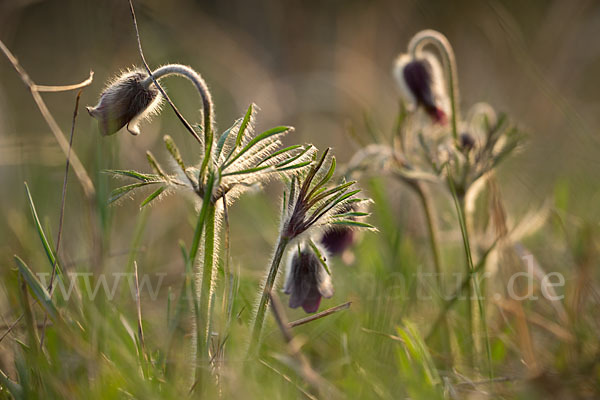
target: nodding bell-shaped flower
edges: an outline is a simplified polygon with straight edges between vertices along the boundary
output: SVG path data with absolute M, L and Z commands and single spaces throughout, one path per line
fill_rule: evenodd
M 290 295 L 289 304 L 290 308 L 296 308 L 301 306 L 306 313 L 313 313 L 318 310 L 322 297 L 329 298 L 333 296 L 334 291 L 330 276 L 323 266 L 321 261 L 311 246 L 305 243 L 300 243 L 298 247 L 291 250 L 288 259 L 287 274 L 284 289 L 284 293 Z M 326 254 L 323 249 L 319 249 L 320 254 Z
M 413 111 L 418 107 L 422 107 L 425 112 L 437 123 L 445 124 L 447 120 L 447 105 L 448 101 L 444 85 L 444 81 L 440 64 L 437 58 L 431 53 L 424 52 L 419 56 L 414 58 L 407 54 L 402 54 L 396 59 L 393 69 L 393 74 L 396 80 L 404 100 L 407 104 L 409 110 Z
M 100 132 L 105 136 L 112 135 L 125 126 L 132 135 L 138 135 L 140 131 L 138 125 L 142 121 L 158 111 L 160 107 L 161 96 L 159 91 L 149 78 L 148 74 L 144 71 L 137 69 L 123 73 L 108 84 L 101 94 L 98 104 L 94 107 L 87 107 L 89 114 L 98 120 Z

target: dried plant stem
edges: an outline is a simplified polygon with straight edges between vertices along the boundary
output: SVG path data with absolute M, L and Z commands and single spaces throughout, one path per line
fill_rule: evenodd
M 350 308 L 352 302 L 347 302 L 342 304 L 328 309 L 318 313 L 289 323 L 289 327 L 292 328 L 314 321 L 330 315 L 343 310 Z
M 294 338 L 282 305 L 278 297 L 269 292 L 268 296 L 271 304 L 271 308 L 277 324 L 288 346 L 289 354 L 298 362 L 297 371 L 302 377 L 312 388 L 316 390 L 325 398 L 339 398 L 340 394 L 337 389 L 324 379 L 311 367 L 310 363 L 304 354 L 300 350 L 298 344 L 294 342 Z
M 408 48 L 409 53 L 414 57 L 428 44 L 434 45 L 438 50 L 443 60 L 445 71 L 447 76 L 448 88 L 451 106 L 451 114 L 452 132 L 454 140 L 458 140 L 457 124 L 459 109 L 459 94 L 456 61 L 453 49 L 447 38 L 439 32 L 432 30 L 423 30 L 416 34 L 409 43 Z
M 82 91 L 80 89 L 76 97 L 69 142 L 69 151 L 67 154 L 62 190 L 61 201 L 61 205 L 59 217 L 59 222 L 55 252 L 55 258 L 52 268 L 48 291 L 51 298 L 54 291 L 54 281 L 56 274 L 58 260 L 58 256 L 61 242 L 64 217 L 65 203 L 69 169 L 70 165 L 70 159 L 75 128 L 76 119 L 78 114 L 79 102 Z M 43 348 L 45 334 L 45 330 L 48 317 L 49 316 L 45 315 L 40 337 L 40 348 Z
M 253 356 L 257 352 L 264 323 L 266 314 L 266 311 L 269 304 L 270 294 L 273 288 L 281 261 L 289 240 L 287 237 L 281 236 L 280 235 L 271 264 L 256 311 L 251 337 L 250 348 L 249 346 L 248 357 Z
M 94 72 L 90 72 L 90 77 L 86 80 L 78 84 L 65 86 L 39 86 L 34 83 L 15 57 L 1 40 L 0 42 L 0 48 L 9 60 L 25 84 L 30 90 L 31 94 L 43 117 L 50 128 L 54 136 L 65 156 L 69 158 L 73 168 L 87 198 L 92 199 L 95 194 L 95 189 L 92 182 L 83 165 L 75 152 L 71 151 L 70 147 L 62 131 L 54 118 L 48 109 L 39 92 L 42 91 L 60 91 L 77 89 L 87 86 L 92 82 Z
M 164 89 L 159 85 L 158 81 L 154 78 L 153 74 L 146 61 L 143 53 L 140 36 L 135 13 L 133 5 L 131 0 L 129 0 L 130 10 L 132 17 L 137 39 L 139 53 L 143 64 L 146 70 L 153 82 L 161 93 L 165 98 L 173 110 L 180 121 L 184 126 L 196 140 L 200 143 L 202 143 L 202 141 L 191 125 L 189 123 L 183 116 L 169 97 Z

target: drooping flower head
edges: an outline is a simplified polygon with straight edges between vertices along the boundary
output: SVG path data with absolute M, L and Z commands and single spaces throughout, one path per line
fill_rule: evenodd
M 316 252 L 306 242 L 298 245 L 297 249 L 292 249 L 289 254 L 286 281 L 285 279 L 284 293 L 290 295 L 289 304 L 290 308 L 296 308 L 301 306 L 306 313 L 312 313 L 318 310 L 322 297 L 329 298 L 333 296 L 334 291 L 330 276 L 324 267 L 321 259 L 324 249 L 320 249 L 320 254 Z
M 112 135 L 125 126 L 132 135 L 138 135 L 140 131 L 138 126 L 139 122 L 157 112 L 160 107 L 161 97 L 159 90 L 152 84 L 148 74 L 144 71 L 137 69 L 121 74 L 106 86 L 101 94 L 98 104 L 94 107 L 87 107 L 89 114 L 98 120 L 100 132 L 105 136 Z
M 355 197 L 360 191 L 353 181 L 332 185 L 331 181 L 335 170 L 335 157 L 328 158 L 329 150 L 328 148 L 309 170 L 305 170 L 297 180 L 295 175 L 290 182 L 289 190 L 285 194 L 280 235 L 283 240 L 290 245 L 287 276 L 284 292 L 290 295 L 290 307 L 294 308 L 302 306 L 306 312 L 315 312 L 319 307 L 321 298 L 333 296 L 333 289 L 327 263 L 328 253 L 322 240 L 324 234 L 338 228 L 345 230 L 345 234 L 356 228 L 376 229 L 374 227 L 356 219 L 369 215 L 365 213 L 352 211 L 362 203 L 367 203 L 371 200 Z
M 444 124 L 447 122 L 448 108 L 448 102 L 441 67 L 439 62 L 433 54 L 424 52 L 417 57 L 413 57 L 407 54 L 402 54 L 396 59 L 393 69 L 393 73 L 399 87 L 401 94 L 409 109 L 413 111 L 419 106 L 437 123 Z

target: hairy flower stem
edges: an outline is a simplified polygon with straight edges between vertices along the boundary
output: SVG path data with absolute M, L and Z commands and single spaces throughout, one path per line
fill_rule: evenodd
M 252 333 L 248 356 L 252 356 L 256 353 L 260 339 L 267 309 L 269 302 L 270 294 L 273 288 L 281 261 L 286 248 L 290 240 L 289 238 L 280 235 L 277 245 L 267 277 L 263 288 L 262 293 L 256 312 Z
M 457 124 L 458 116 L 459 97 L 458 82 L 456 63 L 454 52 L 451 45 L 445 36 L 439 32 L 432 30 L 423 30 L 415 35 L 409 43 L 408 50 L 412 57 L 416 57 L 425 45 L 431 44 L 436 47 L 442 58 L 445 70 L 447 76 L 448 88 L 451 106 L 451 112 L 452 132 L 454 140 L 458 140 Z
M 189 264 L 185 271 L 193 270 L 200 243 L 205 226 L 206 226 L 205 241 L 205 264 L 204 273 L 211 272 L 209 276 L 212 281 L 212 275 L 214 243 L 214 222 L 215 206 L 211 201 L 210 197 L 214 183 L 214 174 L 209 174 L 207 182 L 206 190 L 201 209 L 199 214 L 189 255 L 187 259 Z M 196 350 L 194 363 L 195 367 L 194 379 L 197 383 L 201 376 L 201 372 L 204 365 L 201 360 L 208 357 L 207 348 L 205 344 L 206 333 L 208 326 L 208 312 L 210 308 L 206 308 L 206 313 L 203 314 L 204 309 L 199 301 L 206 291 L 203 289 L 199 292 L 195 279 L 191 278 L 192 290 L 195 296 L 193 301 L 194 311 L 196 318 Z M 210 253 L 210 264 L 206 264 L 207 253 L 206 249 L 210 247 L 212 249 Z M 209 232 L 209 229 L 212 240 L 207 247 Z M 209 299 L 207 303 L 210 301 L 210 293 L 205 294 Z M 207 281 L 203 276 L 202 285 Z
M 202 77 L 190 67 L 178 64 L 168 64 L 153 71 L 151 76 L 145 79 L 142 83 L 147 86 L 153 83 L 152 76 L 157 80 L 170 75 L 175 75 L 184 77 L 190 80 L 195 86 L 199 92 L 202 100 L 203 110 L 203 114 L 204 152 L 205 156 L 201 165 L 200 176 L 203 177 L 205 171 L 209 160 L 212 147 L 214 127 L 214 115 L 212 97 L 206 83 Z
M 205 229 L 204 234 L 204 255 L 202 277 L 197 321 L 198 325 L 197 330 L 197 358 L 196 371 L 196 379 L 199 380 L 206 368 L 210 359 L 208 352 L 210 336 L 211 307 L 212 297 L 212 287 L 214 271 L 214 264 L 215 258 L 214 254 L 215 248 L 215 205 L 211 203 L 207 208 L 206 218 L 204 222 Z

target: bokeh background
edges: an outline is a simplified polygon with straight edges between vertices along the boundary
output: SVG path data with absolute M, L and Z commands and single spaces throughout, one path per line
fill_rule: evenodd
M 297 128 L 287 139 L 291 143 L 311 142 L 321 149 L 331 145 L 340 163 L 346 163 L 359 146 L 348 132 L 367 136 L 365 125 L 387 137 L 392 133 L 400 99 L 391 74 L 392 63 L 414 33 L 427 27 L 441 31 L 450 39 L 457 57 L 462 110 L 481 100 L 510 115 L 528 135 L 526 147 L 500 169 L 498 182 L 509 214 L 514 221 L 529 210 L 540 208 L 546 201 L 558 201 L 572 218 L 587 221 L 595 227 L 600 219 L 600 77 L 600 2 L 592 0 L 552 1 L 406 1 L 379 0 L 279 1 L 275 0 L 199 1 L 135 1 L 145 57 L 152 67 L 171 62 L 185 63 L 200 71 L 212 90 L 219 130 L 227 128 L 253 102 L 259 105 L 258 129 L 284 124 Z M 106 81 L 120 70 L 141 64 L 127 1 L 68 1 L 0 0 L 0 37 L 37 84 L 50 85 L 71 84 L 85 79 L 93 69 L 95 82 L 83 91 L 81 105 L 94 105 Z M 55 235 L 65 160 L 29 93 L 8 61 L 0 56 L 0 275 L 8 276 L 14 253 L 27 257 L 34 270 L 44 259 L 31 222 L 22 181 L 27 181 L 44 222 Z M 136 138 L 125 132 L 103 139 L 82 107 L 77 122 L 73 146 L 97 184 L 117 185 L 97 172 L 102 168 L 149 170 L 144 155 L 149 148 L 164 163 L 168 160 L 161 137 L 167 133 L 174 137 L 187 160 L 195 160 L 194 143 L 167 106 L 160 117 L 142 126 L 142 134 Z M 177 240 L 191 241 L 194 221 L 194 202 L 172 195 L 149 209 L 137 259 L 141 269 L 150 273 L 166 272 L 165 285 L 178 285 L 183 270 Z M 231 211 L 234 264 L 244 276 L 258 279 L 269 258 L 276 234 L 281 187 L 275 182 L 263 193 L 243 197 Z M 69 183 L 62 252 L 65 262 L 86 266 L 94 245 L 80 188 L 72 173 Z M 119 271 L 126 264 L 143 196 L 110 207 L 111 219 L 107 270 Z M 197 122 L 200 103 L 194 88 L 184 80 L 171 78 L 163 82 L 171 97 L 188 119 Z M 399 226 L 420 223 L 413 204 L 405 199 L 401 185 L 387 187 L 389 218 Z M 64 132 L 70 129 L 75 92 L 42 94 Z M 531 244 L 539 259 L 563 260 L 561 249 L 546 249 L 543 240 Z M 0 311 L 8 321 L 13 318 L 9 303 L 0 292 Z M 159 320 L 161 311 L 148 307 L 148 318 Z M 325 304 L 334 305 L 346 299 L 340 295 Z M 340 273 L 357 273 L 358 267 Z M 401 268 L 401 261 L 389 269 Z

